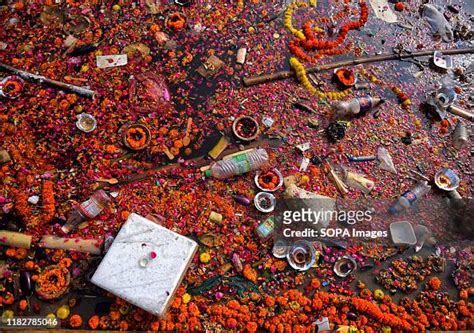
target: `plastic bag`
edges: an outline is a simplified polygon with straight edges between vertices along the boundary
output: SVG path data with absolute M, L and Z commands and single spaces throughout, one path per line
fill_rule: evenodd
M 384 170 L 397 174 L 397 170 L 396 170 L 390 154 L 389 153 L 385 148 L 381 147 L 379 147 L 377 151 L 377 157 L 379 161 L 379 167 Z

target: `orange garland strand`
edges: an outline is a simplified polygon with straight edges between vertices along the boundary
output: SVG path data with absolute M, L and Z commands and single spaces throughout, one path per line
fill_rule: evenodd
M 344 42 L 349 31 L 357 29 L 365 25 L 368 19 L 368 8 L 365 1 L 360 1 L 360 16 L 358 20 L 349 22 L 342 26 L 335 40 L 331 41 L 320 39 L 316 39 L 312 25 L 312 21 L 305 22 L 301 30 L 306 38 L 297 38 L 289 42 L 289 46 L 290 52 L 300 59 L 305 61 L 314 62 L 318 59 L 320 59 L 322 55 L 337 55 L 345 53 L 352 48 L 352 43 L 343 48 L 336 48 Z M 341 18 L 347 15 L 348 11 L 347 10 L 339 13 L 334 17 Z M 321 51 L 312 56 L 308 55 L 304 50 L 310 51 L 321 50 Z M 320 20 L 327 22 L 332 20 L 326 18 L 321 18 Z

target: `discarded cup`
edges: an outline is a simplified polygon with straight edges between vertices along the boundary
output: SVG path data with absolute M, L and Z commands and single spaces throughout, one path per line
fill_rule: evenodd
M 357 264 L 355 260 L 352 257 L 348 256 L 344 256 L 336 260 L 334 265 L 333 270 L 336 275 L 340 277 L 345 277 L 352 273 L 356 268 L 357 270 Z
M 97 123 L 96 118 L 91 115 L 86 113 L 82 113 L 77 116 L 76 127 L 82 131 L 87 133 L 91 132 L 96 129 Z
M 263 173 L 258 170 L 256 174 L 254 180 L 256 185 L 260 190 L 268 192 L 274 192 L 283 186 L 283 176 L 279 170 L 275 168 Z
M 456 190 L 459 185 L 460 181 L 460 180 L 457 174 L 452 170 L 447 168 L 443 168 L 436 173 L 434 180 L 437 187 L 443 190 L 448 191 L 452 191 Z
M 259 133 L 259 127 L 258 123 L 254 118 L 247 116 L 236 118 L 232 126 L 233 132 L 236 137 L 241 140 L 246 141 L 251 141 L 256 139 Z
M 296 241 L 290 249 L 287 255 L 287 259 L 290 266 L 294 269 L 300 271 L 305 271 L 312 267 L 316 259 L 315 252 L 314 248 L 310 242 L 301 240 L 302 241 Z
M 286 257 L 289 251 L 290 247 L 286 241 L 282 240 L 279 240 L 274 243 L 272 251 L 273 256 L 280 259 Z
M 255 196 L 254 200 L 254 204 L 257 209 L 261 212 L 265 213 L 269 213 L 273 211 L 275 207 L 276 203 L 276 199 L 274 195 L 270 193 L 264 192 L 260 192 Z
M 24 87 L 24 81 L 19 77 L 15 75 L 11 75 L 13 76 L 8 76 L 4 78 L 4 79 L 0 81 L 0 96 L 2 96 L 9 99 L 15 99 L 19 97 L 23 91 Z
M 393 243 L 397 245 L 414 245 L 417 243 L 417 239 L 414 230 L 410 222 L 404 221 L 399 222 L 394 222 L 390 224 L 390 231 Z

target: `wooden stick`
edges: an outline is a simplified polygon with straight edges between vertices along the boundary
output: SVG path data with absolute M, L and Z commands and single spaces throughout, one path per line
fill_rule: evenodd
M 306 69 L 306 73 L 316 73 L 321 71 L 333 69 L 346 66 L 353 66 L 361 64 L 385 61 L 390 60 L 398 60 L 418 57 L 430 55 L 437 51 L 443 53 L 443 55 L 453 55 L 474 53 L 474 48 L 469 48 L 456 49 L 442 50 L 427 50 L 404 54 L 384 54 L 370 57 L 358 58 L 325 64 L 320 66 L 310 67 Z M 247 87 L 264 83 L 291 78 L 295 76 L 294 71 L 281 71 L 277 72 L 253 77 L 243 77 L 243 85 Z
M 0 230 L 0 243 L 1 245 L 5 245 L 29 249 L 31 245 L 32 240 L 32 236 L 30 235 L 26 235 L 21 233 L 3 230 Z
M 53 86 L 57 87 L 61 89 L 68 90 L 77 94 L 93 98 L 95 94 L 95 91 L 86 88 L 73 85 L 58 81 L 47 78 L 43 76 L 34 74 L 21 70 L 0 62 L 0 69 L 5 71 L 10 72 L 26 80 L 32 81 L 36 81 L 40 83 L 46 83 Z
M 43 236 L 39 244 L 40 247 L 54 249 L 59 249 L 70 250 L 94 254 L 101 254 L 101 241 L 94 239 L 68 238 L 62 238 L 55 236 Z
M 113 188 L 120 187 L 131 182 L 140 181 L 145 180 L 154 176 L 157 171 L 166 172 L 172 169 L 177 168 L 183 168 L 179 163 L 173 163 L 167 165 L 155 167 L 149 169 L 143 170 L 143 172 L 132 174 L 120 179 L 118 183 L 112 186 Z M 261 146 L 265 144 L 270 144 L 273 142 L 281 142 L 277 139 L 267 138 L 264 139 L 249 143 L 246 147 L 249 148 L 255 148 Z M 187 161 L 194 161 L 196 169 L 201 167 L 211 163 L 212 162 L 204 158 L 207 154 L 206 155 L 192 159 Z M 226 155 L 241 151 L 239 147 L 234 148 L 229 148 L 220 153 Z M 96 188 L 104 188 L 103 183 Z

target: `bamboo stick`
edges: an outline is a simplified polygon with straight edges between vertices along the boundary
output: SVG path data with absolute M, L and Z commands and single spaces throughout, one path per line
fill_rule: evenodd
M 29 249 L 31 245 L 32 237 L 32 236 L 16 232 L 1 230 L 0 231 L 0 243 L 1 245 L 5 245 Z
M 448 107 L 448 111 L 456 115 L 464 118 L 471 121 L 474 121 L 474 113 L 473 113 L 454 105 L 450 105 L 452 106 Z
M 306 73 L 315 73 L 340 67 L 347 66 L 353 66 L 361 64 L 385 61 L 390 60 L 398 60 L 418 57 L 430 55 L 437 51 L 442 53 L 444 55 L 454 55 L 474 53 L 474 48 L 469 48 L 454 49 L 442 50 L 426 50 L 404 54 L 383 54 L 375 56 L 359 58 L 348 60 L 330 63 L 318 66 L 310 67 L 306 69 Z M 281 71 L 252 77 L 244 77 L 242 81 L 245 87 L 251 86 L 294 77 L 295 75 L 293 71 Z
M 58 81 L 47 78 L 43 76 L 31 73 L 21 70 L 0 62 L 0 69 L 17 75 L 23 79 L 31 81 L 35 81 L 41 83 L 46 83 L 53 86 L 76 93 L 77 94 L 93 98 L 95 94 L 95 91 L 82 87 L 73 85 Z
M 94 239 L 66 238 L 62 238 L 55 236 L 43 236 L 39 244 L 40 247 L 54 249 L 72 250 L 80 252 L 95 254 L 101 254 L 101 241 Z

